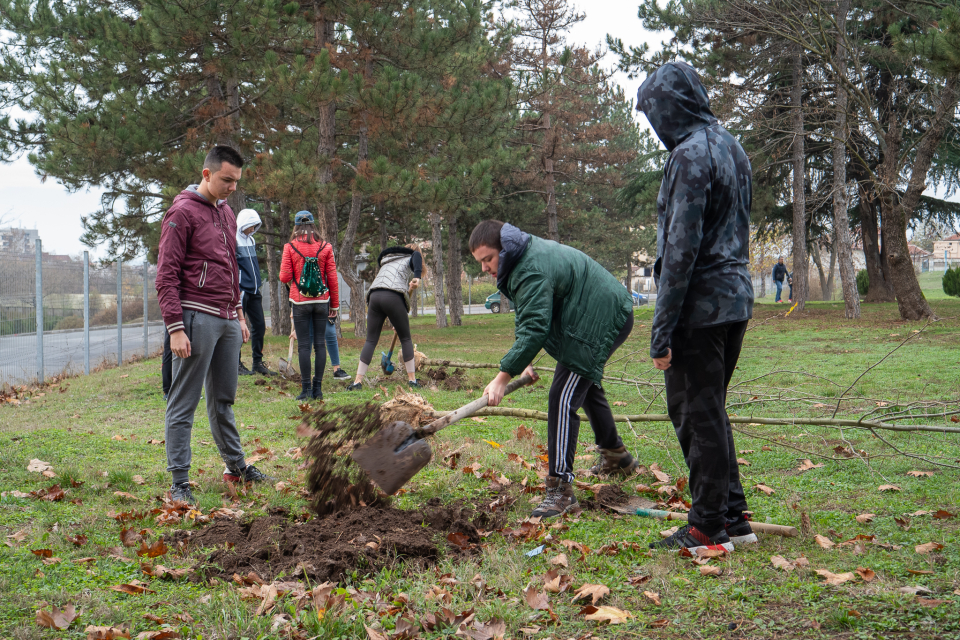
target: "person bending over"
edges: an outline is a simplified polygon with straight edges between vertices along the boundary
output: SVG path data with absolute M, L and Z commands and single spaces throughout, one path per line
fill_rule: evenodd
M 752 166 L 740 144 L 720 125 L 710 109 L 707 93 L 692 66 L 672 61 L 650 74 L 639 89 L 637 104 L 670 154 L 667 160 L 658 199 L 657 256 L 654 269 L 658 292 L 652 328 L 650 353 L 656 368 L 664 371 L 667 407 L 688 468 L 692 503 L 688 524 L 666 539 L 649 544 L 654 548 L 706 548 L 733 550 L 736 544 L 757 541 L 744 514 L 747 505 L 740 477 L 732 431 L 725 407 L 727 387 L 736 366 L 754 299 L 749 267 L 749 229 L 752 194 Z
M 573 488 L 573 469 L 580 422 L 577 412 L 582 405 L 593 430 L 601 458 L 589 471 L 598 476 L 633 474 L 638 465 L 621 440 L 601 383 L 605 364 L 616 349 L 625 342 L 633 326 L 633 303 L 630 293 L 617 279 L 591 258 L 576 249 L 530 235 L 509 224 L 487 219 L 476 226 L 469 239 L 469 249 L 484 271 L 496 279 L 498 289 L 514 303 L 516 308 L 515 343 L 500 362 L 500 372 L 485 388 L 489 406 L 498 405 L 511 378 L 522 373 L 537 377 L 530 364 L 542 348 L 557 361 L 548 403 L 548 444 L 549 474 L 546 480 L 546 497 L 531 516 L 551 517 L 580 509 Z
M 322 399 L 322 379 L 326 362 L 324 339 L 328 318 L 335 318 L 339 308 L 338 283 L 333 251 L 330 243 L 322 241 L 310 212 L 302 211 L 295 215 L 295 226 L 289 242 L 284 246 L 279 277 L 281 282 L 290 284 L 289 300 L 292 306 L 293 322 L 296 334 L 305 338 L 297 342 L 302 385 L 302 391 L 296 400 Z M 311 350 L 316 352 L 315 373 L 311 383 Z M 312 271 L 317 276 L 310 285 L 305 282 L 303 275 L 310 276 Z M 315 290 L 304 290 L 303 286 L 314 286 Z
M 399 337 L 404 364 L 410 387 L 421 387 L 415 376 L 414 350 L 407 314 L 410 308 L 410 295 L 419 285 L 423 262 L 421 253 L 417 245 L 412 244 L 405 247 L 389 247 L 383 250 L 378 257 L 379 270 L 367 294 L 368 312 L 366 341 L 362 349 L 355 381 L 346 388 L 351 391 L 361 389 L 363 378 L 367 371 L 380 337 L 385 319 L 389 318 Z

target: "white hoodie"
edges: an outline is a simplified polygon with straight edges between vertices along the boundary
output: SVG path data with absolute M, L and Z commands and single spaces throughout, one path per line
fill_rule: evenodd
M 242 292 L 254 294 L 259 292 L 262 285 L 260 270 L 256 253 L 256 244 L 253 234 L 247 235 L 244 230 L 254 226 L 254 234 L 263 225 L 258 212 L 253 209 L 248 208 L 240 211 L 237 216 L 237 231 L 236 235 L 237 249 L 237 258 L 240 288 Z

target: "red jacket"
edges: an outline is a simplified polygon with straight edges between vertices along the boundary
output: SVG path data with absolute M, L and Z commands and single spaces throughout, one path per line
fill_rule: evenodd
M 237 319 L 241 302 L 236 257 L 236 216 L 224 201 L 215 206 L 191 187 L 181 192 L 163 218 L 161 232 L 156 287 L 162 315 L 169 334 L 184 329 L 183 316 L 185 310 L 198 311 L 227 319 Z
M 299 281 L 305 257 L 315 257 L 321 245 L 315 242 L 308 243 L 299 241 L 294 241 L 284 246 L 279 276 L 279 280 L 284 283 L 290 283 L 290 290 L 289 299 L 294 304 L 301 304 L 330 301 L 330 310 L 339 310 L 339 303 L 338 280 L 335 262 L 331 245 L 325 242 L 318 258 L 318 262 L 323 282 L 329 288 L 327 292 L 316 298 L 312 298 L 301 294 L 295 284 Z M 304 258 L 292 249 L 291 245 L 295 245 Z

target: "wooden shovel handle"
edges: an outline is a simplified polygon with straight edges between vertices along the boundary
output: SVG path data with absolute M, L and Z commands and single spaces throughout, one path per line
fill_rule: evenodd
M 751 528 L 755 531 L 786 537 L 799 537 L 799 532 L 795 527 L 764 523 L 760 522 L 750 521 Z M 649 509 L 637 509 L 636 514 L 641 516 L 654 517 L 666 520 L 673 520 L 688 521 L 688 513 L 680 513 Z
M 419 429 L 417 433 L 421 437 L 431 435 L 448 426 L 453 423 L 469 416 L 488 405 L 488 395 L 483 395 L 482 397 Z M 519 378 L 512 380 L 505 389 L 504 396 L 505 396 L 522 387 L 533 383 L 535 380 L 528 375 L 524 375 Z
M 392 354 L 396 345 L 398 338 L 398 332 L 395 331 L 391 344 L 389 352 L 390 356 L 392 356 Z
M 292 359 L 294 340 L 294 338 L 292 334 L 291 335 L 289 341 L 288 355 L 287 362 L 289 363 Z

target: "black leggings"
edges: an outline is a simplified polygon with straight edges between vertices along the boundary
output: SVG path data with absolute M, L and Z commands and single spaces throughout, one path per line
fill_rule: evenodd
M 377 289 L 370 292 L 367 322 L 367 332 L 366 341 L 360 355 L 360 362 L 369 366 L 378 343 L 385 319 L 389 318 L 398 334 L 401 345 L 403 361 L 408 362 L 414 358 L 414 352 L 406 306 L 403 295 L 395 291 L 383 289 Z
M 326 362 L 325 332 L 329 310 L 328 303 L 293 304 L 293 320 L 298 340 L 298 352 L 302 383 L 307 386 L 310 382 L 311 370 L 311 345 L 316 354 L 316 374 L 314 380 L 318 382 L 322 380 Z M 310 338 L 312 332 L 312 346 Z

